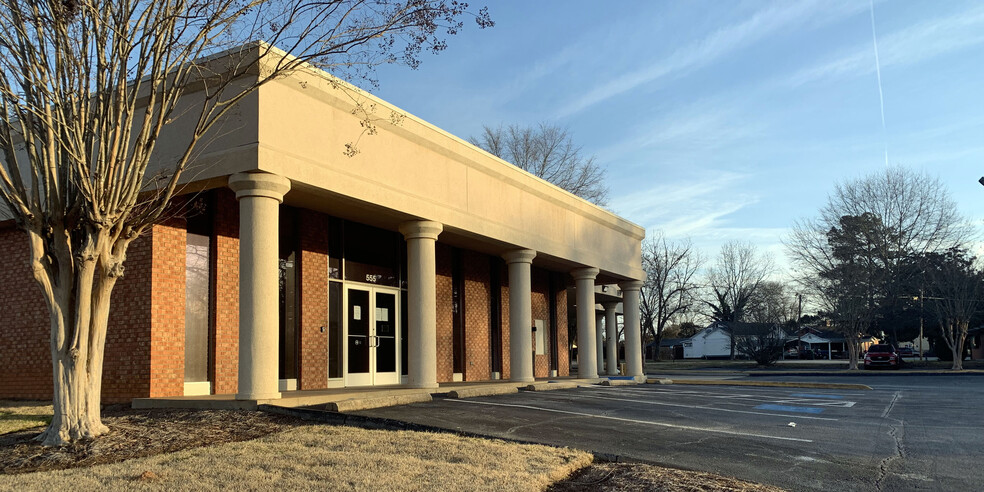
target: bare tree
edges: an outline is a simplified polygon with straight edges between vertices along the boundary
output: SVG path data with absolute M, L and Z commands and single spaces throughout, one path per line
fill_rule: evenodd
M 975 264 L 975 259 L 968 256 L 964 250 L 954 248 L 940 254 L 933 255 L 934 259 L 928 273 L 930 278 L 930 295 L 926 299 L 930 301 L 936 311 L 942 336 L 953 356 L 952 370 L 962 370 L 964 347 L 970 322 L 981 310 L 984 293 L 984 274 Z
M 860 310 L 846 309 L 840 311 L 863 313 L 870 323 L 878 323 L 880 319 L 897 319 L 904 307 L 900 301 L 913 295 L 907 289 L 918 269 L 912 267 L 912 259 L 922 254 L 946 250 L 972 238 L 969 228 L 959 213 L 946 188 L 937 178 L 902 167 L 891 167 L 863 178 L 838 184 L 817 217 L 798 221 L 786 241 L 787 252 L 796 268 L 797 280 L 813 293 L 822 296 L 828 282 L 820 277 L 836 272 L 846 261 L 865 265 L 867 275 L 850 275 L 865 285 L 863 291 L 851 290 L 871 305 Z M 831 231 L 855 235 L 854 239 L 840 245 L 841 251 L 829 240 Z M 896 340 L 900 322 L 885 327 Z
M 123 272 L 128 245 L 162 217 L 198 144 L 234 105 L 266 82 L 311 65 L 369 79 L 373 65 L 401 62 L 416 68 L 423 50 L 438 52 L 445 47 L 444 37 L 460 30 L 467 5 L 448 0 L 339 0 L 317 1 L 253 0 L 113 0 L 39 1 L 7 0 L 0 4 L 0 149 L 0 200 L 29 238 L 31 267 L 50 312 L 54 415 L 50 426 L 38 439 L 50 446 L 108 432 L 100 417 L 103 354 L 111 294 Z M 185 140 L 163 151 L 156 146 L 163 131 L 176 119 L 190 127 Z M 152 163 L 165 166 L 166 171 L 149 177 L 147 170 Z M 475 16 L 482 27 L 492 25 L 484 9 Z M 292 57 L 272 46 L 281 45 Z
M 667 241 L 662 231 L 655 231 L 652 236 L 644 241 L 642 247 L 642 264 L 647 276 L 640 293 L 640 308 L 643 329 L 647 331 L 651 339 L 658 347 L 668 323 L 676 317 L 688 311 L 696 303 L 698 286 L 695 282 L 695 277 L 703 260 L 698 251 L 694 249 L 690 241 L 673 242 Z
M 712 310 L 709 317 L 715 321 L 726 322 L 744 321 L 747 309 L 753 297 L 765 280 L 774 271 L 774 264 L 771 256 L 758 254 L 753 244 L 732 241 L 723 245 L 716 261 L 709 271 L 708 277 L 711 299 L 703 302 Z M 732 336 L 730 353 L 732 360 L 735 356 L 735 340 Z
M 821 312 L 832 321 L 832 330 L 844 336 L 849 356 L 849 370 L 858 370 L 859 359 L 862 339 L 869 329 L 875 317 L 875 311 L 871 304 L 862 295 L 851 295 L 852 284 L 845 285 L 838 281 L 826 281 L 825 286 L 816 292 L 816 298 L 820 301 Z
M 469 138 L 469 142 L 500 158 L 505 160 L 582 198 L 598 205 L 606 205 L 609 191 L 604 181 L 604 170 L 595 163 L 594 157 L 586 157 L 582 155 L 580 146 L 575 145 L 568 129 L 543 123 L 536 126 L 525 127 L 516 125 L 494 127 L 484 126 L 482 136 Z
M 959 212 L 946 187 L 938 178 L 924 172 L 917 172 L 902 166 L 895 166 L 859 179 L 837 184 L 826 205 L 820 212 L 820 218 L 825 230 L 837 226 L 842 216 L 861 216 L 867 213 L 877 216 L 885 227 L 886 237 L 877 242 L 884 249 L 879 253 L 894 266 L 899 261 L 898 252 L 922 253 L 932 251 L 941 251 L 958 245 L 969 238 L 970 230 Z
M 866 213 L 859 216 L 844 216 L 820 238 L 819 231 L 807 229 L 794 229 L 794 238 L 800 244 L 811 244 L 810 248 L 794 250 L 794 260 L 809 273 L 801 276 L 798 281 L 821 302 L 821 312 L 834 322 L 834 330 L 844 335 L 848 348 L 851 369 L 856 369 L 861 337 L 870 331 L 876 319 L 880 303 L 886 297 L 887 267 L 881 252 L 885 250 L 884 242 L 892 238 L 877 215 Z
M 735 344 L 737 351 L 762 366 L 771 366 L 781 358 L 786 336 L 785 331 L 775 323 L 767 322 L 759 322 L 749 323 L 734 322 L 728 323 L 731 336 L 736 340 Z
M 782 326 L 788 326 L 797 319 L 797 306 L 795 298 L 784 283 L 776 281 L 763 281 L 753 295 L 745 312 L 745 316 L 749 322 L 770 323 Z

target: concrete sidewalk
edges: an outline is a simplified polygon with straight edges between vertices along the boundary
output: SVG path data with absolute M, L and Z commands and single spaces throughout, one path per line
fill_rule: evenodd
M 437 389 L 421 389 L 393 386 L 284 391 L 280 399 L 254 400 L 237 400 L 233 394 L 152 398 L 137 398 L 132 401 L 132 408 L 139 409 L 168 408 L 257 410 L 262 404 L 290 408 L 318 406 L 333 412 L 348 412 L 430 401 L 435 397 L 467 398 L 528 391 L 544 391 L 573 388 L 578 386 L 599 384 L 609 381 L 608 377 L 591 379 L 567 378 L 541 378 L 532 383 L 500 381 L 442 383 Z M 614 378 L 618 384 L 630 384 L 623 378 Z

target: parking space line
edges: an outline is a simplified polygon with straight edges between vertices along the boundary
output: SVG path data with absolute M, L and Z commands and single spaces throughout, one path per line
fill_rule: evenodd
M 833 399 L 840 400 L 845 398 L 839 395 L 810 394 L 797 393 L 791 395 L 792 397 L 805 398 L 828 399 Z
M 784 405 L 768 404 L 764 404 L 753 407 L 757 409 L 802 413 L 819 414 L 825 410 L 821 408 L 811 407 L 800 407 Z
M 588 398 L 646 404 L 661 406 L 696 409 L 733 413 L 737 413 L 758 415 L 784 417 L 788 417 L 788 415 L 762 412 L 758 412 L 743 410 L 738 410 L 697 405 L 689 405 L 672 403 L 641 400 L 595 396 L 583 395 L 579 395 L 584 398 Z M 803 416 L 802 418 L 817 420 L 834 421 L 840 420 L 836 418 L 816 417 Z
M 460 399 L 449 399 L 444 401 L 471 404 L 519 408 L 562 414 L 619 421 L 647 425 L 684 430 L 711 433 L 776 440 L 812 443 L 813 440 L 798 438 L 765 435 L 709 428 L 704 428 L 659 422 L 625 418 L 562 410 L 538 407 L 530 405 L 524 405 L 488 402 Z
M 710 399 L 725 400 L 736 400 L 751 403 L 792 403 L 807 404 L 816 406 L 850 408 L 854 406 L 856 402 L 850 401 L 815 401 L 815 399 L 804 399 L 790 398 L 784 395 L 757 395 L 740 393 L 736 394 L 728 394 L 722 395 L 704 392 L 682 391 L 656 391 L 656 393 L 701 397 Z M 652 395 L 654 392 L 637 390 L 631 393 L 635 395 L 645 394 Z M 619 391 L 618 387 L 614 390 L 601 387 L 596 388 L 590 387 L 599 391 Z

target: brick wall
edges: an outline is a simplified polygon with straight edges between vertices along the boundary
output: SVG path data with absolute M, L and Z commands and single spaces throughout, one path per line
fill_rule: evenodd
M 4 258 L 4 266 L 0 270 L 0 398 L 50 399 L 52 392 L 52 372 L 49 343 L 50 326 L 47 306 L 34 280 L 29 267 L 29 250 L 26 234 L 12 227 L 0 225 L 0 257 Z
M 508 267 L 504 262 L 500 262 L 500 287 L 501 311 L 500 316 L 502 321 L 501 336 L 502 345 L 501 349 L 502 357 L 502 379 L 508 379 L 511 377 L 510 366 L 510 323 L 509 308 L 510 304 L 509 295 L 509 284 Z
M 125 275 L 118 281 L 113 292 L 106 340 L 102 390 L 104 403 L 120 403 L 155 394 L 180 394 L 183 390 L 184 283 L 184 230 L 174 227 L 158 226 L 130 245 L 127 254 Z M 51 359 L 49 345 L 50 327 L 47 308 L 29 270 L 29 251 L 24 233 L 11 227 L 0 230 L 0 253 L 7 261 L 4 269 L 0 269 L 0 362 L 0 398 L 50 399 L 52 391 Z M 156 301 L 151 275 L 156 262 L 162 279 L 181 289 L 175 292 L 165 293 Z M 164 249 L 181 253 L 167 260 Z M 159 304 L 159 314 L 152 316 L 155 301 Z M 158 244 L 163 252 L 156 256 L 154 249 Z M 157 340 L 151 353 L 152 337 Z
M 557 308 L 557 327 L 556 331 L 558 339 L 558 376 L 566 376 L 570 375 L 570 359 L 568 335 L 568 326 L 569 322 L 567 308 L 567 296 L 566 285 L 559 282 L 555 285 L 557 290 L 556 292 L 555 301 Z
M 299 220 L 300 246 L 300 337 L 299 386 L 302 390 L 327 388 L 328 317 L 328 280 L 327 221 L 323 215 L 307 210 L 301 210 Z
M 488 256 L 469 251 L 462 251 L 462 266 L 464 281 L 465 319 L 465 369 L 464 380 L 469 381 L 481 381 L 490 379 L 491 366 L 489 348 L 490 338 L 490 291 L 490 260 Z
M 447 382 L 453 380 L 453 333 L 452 276 L 452 249 L 446 245 L 437 242 L 435 251 L 436 259 L 436 304 L 437 316 L 436 320 L 437 350 L 436 354 L 437 362 L 437 382 Z
M 534 356 L 534 377 L 548 377 L 550 364 L 549 334 L 551 333 L 549 310 L 549 272 L 538 268 L 531 268 L 531 289 L 532 293 L 531 304 L 531 315 L 534 320 L 538 319 L 543 320 L 546 331 L 544 338 L 546 345 L 543 349 L 544 354 Z
M 125 274 L 115 288 L 107 340 L 103 390 L 104 402 L 126 402 L 135 397 L 183 395 L 184 367 L 184 309 L 186 229 L 182 221 L 160 225 L 130 245 Z M 0 229 L 0 252 L 9 261 L 0 274 L 0 398 L 51 398 L 48 311 L 27 267 L 27 245 L 23 233 L 9 227 Z M 229 394 L 237 391 L 239 271 L 238 206 L 232 191 L 221 189 L 214 191 L 212 273 L 215 291 L 212 300 L 211 379 L 217 394 Z M 315 389 L 327 387 L 327 335 L 320 330 L 327 322 L 327 282 L 326 217 L 313 212 L 301 211 L 301 313 L 300 388 Z M 477 381 L 490 379 L 489 317 L 490 257 L 472 251 L 462 251 L 465 311 L 465 380 Z M 437 377 L 442 383 L 453 380 L 452 248 L 439 242 L 436 247 L 437 267 Z M 566 291 L 559 287 L 556 296 L 558 322 L 556 327 L 560 376 L 569 374 Z M 509 378 L 509 291 L 507 267 L 500 263 L 503 378 Z M 533 318 L 549 321 L 549 272 L 533 268 Z M 535 373 L 538 378 L 549 375 L 549 350 L 536 358 Z
M 153 244 L 155 231 L 151 230 L 133 242 L 128 248 L 123 277 L 116 283 L 111 301 L 111 309 L 108 322 L 102 391 L 103 402 L 125 402 L 134 397 L 147 397 L 150 393 L 150 358 L 152 295 L 151 273 L 153 260 Z
M 150 382 L 150 397 L 179 396 L 184 395 L 184 370 L 186 254 L 187 229 L 184 220 L 175 220 L 154 226 L 151 237 L 153 251 L 151 273 Z M 132 326 L 120 326 L 120 333 L 134 331 Z
M 214 394 L 235 394 L 238 387 L 238 335 L 239 297 L 239 208 L 234 193 L 230 190 L 223 188 L 215 190 L 213 224 L 213 253 L 215 257 L 212 275 L 215 291 L 212 309 L 214 332 L 214 360 L 211 377 Z

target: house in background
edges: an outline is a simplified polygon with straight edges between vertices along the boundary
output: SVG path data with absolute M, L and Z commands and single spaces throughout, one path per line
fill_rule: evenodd
M 835 331 L 829 330 L 823 330 L 816 326 L 804 326 L 787 338 L 784 354 L 799 353 L 798 357 L 804 357 L 804 353 L 809 353 L 809 357 L 829 360 L 836 359 L 845 359 L 849 357 L 845 336 Z M 870 345 L 878 343 L 878 339 L 868 336 L 861 339 L 861 352 L 865 352 Z
M 730 332 L 726 328 L 726 323 L 715 322 L 688 339 L 686 339 L 682 342 L 684 358 L 690 359 L 697 358 L 725 358 L 730 357 L 731 351 L 731 337 Z
M 732 353 L 732 338 L 735 337 L 735 357 L 742 357 L 737 342 L 744 337 L 760 336 L 764 333 L 772 333 L 772 335 L 781 339 L 786 337 L 785 332 L 777 325 L 769 323 L 722 322 L 714 322 L 690 338 L 682 341 L 684 358 L 730 358 Z

